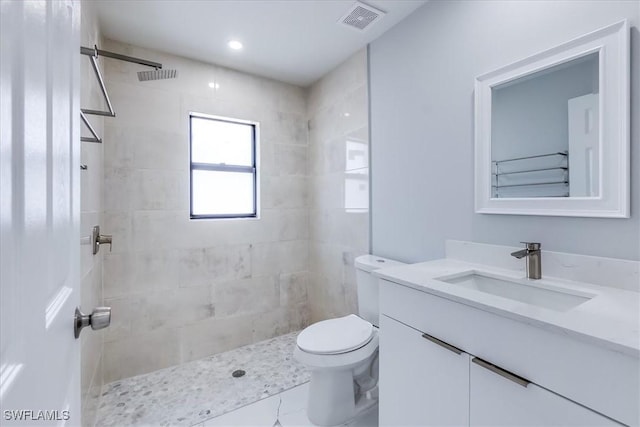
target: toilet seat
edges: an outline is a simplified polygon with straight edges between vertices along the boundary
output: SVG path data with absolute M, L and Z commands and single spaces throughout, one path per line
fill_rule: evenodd
M 297 345 L 303 352 L 320 355 L 331 355 L 347 353 L 358 349 L 364 346 L 370 342 L 374 334 L 373 325 L 365 320 L 352 314 L 344 317 L 326 320 L 314 324 L 308 327 L 299 334 L 297 338 Z
M 373 336 L 371 340 L 360 348 L 348 352 L 337 354 L 315 354 L 302 350 L 298 345 L 294 348 L 294 358 L 312 371 L 316 370 L 334 369 L 339 370 L 348 370 L 360 365 L 375 354 L 378 350 L 379 344 L 379 339 L 378 332 L 374 330 Z

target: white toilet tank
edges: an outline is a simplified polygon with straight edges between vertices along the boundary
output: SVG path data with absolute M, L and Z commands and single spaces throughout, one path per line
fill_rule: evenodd
M 358 309 L 359 316 L 376 326 L 379 326 L 379 287 L 378 278 L 372 275 L 371 272 L 378 269 L 387 268 L 396 266 L 407 265 L 404 263 L 372 255 L 364 255 L 356 258 L 354 263 L 356 270 Z

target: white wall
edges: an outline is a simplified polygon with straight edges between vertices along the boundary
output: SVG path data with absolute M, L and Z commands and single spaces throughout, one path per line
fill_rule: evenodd
M 634 26 L 640 23 L 640 4 L 634 1 L 431 1 L 370 45 L 370 81 L 372 172 L 372 253 L 407 261 L 420 261 L 444 256 L 444 239 L 455 239 L 516 246 L 522 240 L 542 242 L 543 249 L 636 260 L 640 259 L 640 39 L 637 27 L 632 29 L 632 202 L 630 219 L 567 218 L 475 214 L 473 208 L 473 86 L 476 76 L 625 18 Z

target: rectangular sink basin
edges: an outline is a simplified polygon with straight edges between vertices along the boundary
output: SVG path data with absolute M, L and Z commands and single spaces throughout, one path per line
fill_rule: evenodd
M 436 280 L 469 289 L 475 290 L 493 295 L 528 304 L 558 311 L 567 311 L 591 299 L 594 295 L 552 286 L 540 281 L 530 282 L 525 278 L 520 281 L 507 278 L 502 278 L 475 271 L 438 278 Z

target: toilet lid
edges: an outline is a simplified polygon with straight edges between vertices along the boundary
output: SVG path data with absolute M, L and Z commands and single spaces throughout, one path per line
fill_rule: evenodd
M 336 354 L 350 352 L 363 346 L 371 340 L 373 335 L 373 328 L 372 324 L 352 314 L 344 317 L 326 320 L 313 324 L 302 331 L 297 338 L 297 344 L 300 349 L 308 353 L 321 354 Z

